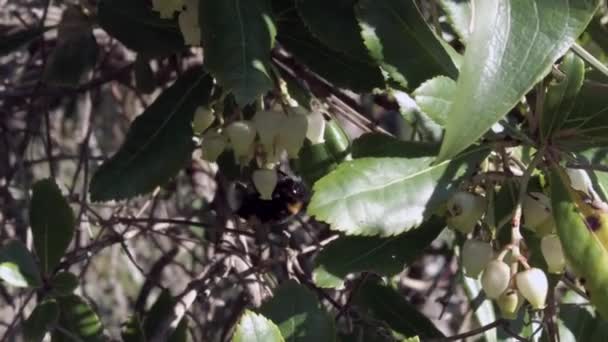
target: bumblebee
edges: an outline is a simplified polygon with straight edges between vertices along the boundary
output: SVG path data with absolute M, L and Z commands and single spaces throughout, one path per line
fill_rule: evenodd
M 259 194 L 253 186 L 246 186 L 240 183 L 236 185 L 236 205 L 234 205 L 236 214 L 242 218 L 249 221 L 253 219 L 263 223 L 283 223 L 288 219 L 298 214 L 305 208 L 309 198 L 309 192 L 304 184 L 299 180 L 280 172 L 278 181 L 270 200 L 261 199 Z

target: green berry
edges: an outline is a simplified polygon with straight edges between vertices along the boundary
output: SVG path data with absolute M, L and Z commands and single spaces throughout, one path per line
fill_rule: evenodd
M 507 289 L 495 300 L 501 312 L 503 318 L 513 320 L 517 318 L 517 313 L 519 309 L 523 303 L 523 298 L 519 292 L 515 289 Z
M 216 132 L 208 132 L 203 135 L 201 144 L 202 158 L 206 160 L 211 162 L 215 162 L 219 156 L 225 149 L 227 145 L 226 138 L 222 135 Z
M 481 272 L 483 270 L 493 257 L 494 252 L 491 244 L 483 241 L 473 239 L 469 239 L 464 243 L 462 251 L 462 263 L 464 268 L 464 272 L 467 277 L 477 278 Z
M 468 192 L 460 191 L 453 195 L 447 202 L 447 209 L 449 214 L 447 220 L 448 227 L 455 229 L 465 234 L 472 232 L 477 223 L 482 217 L 486 209 L 486 203 L 485 198 Z
M 548 280 L 545 273 L 540 268 L 531 268 L 517 274 L 515 280 L 518 288 L 524 298 L 531 304 L 534 309 L 540 309 L 544 307 L 548 292 Z
M 495 299 L 499 297 L 508 287 L 510 279 L 510 269 L 508 265 L 502 261 L 498 260 L 491 260 L 483 271 L 481 281 L 482 287 L 488 298 Z
M 553 233 L 555 229 L 555 223 L 552 216 L 552 212 L 550 200 L 545 194 L 538 192 L 531 192 L 525 196 L 522 203 L 523 219 L 523 226 L 535 232 L 538 236 L 542 236 Z
M 192 126 L 194 133 L 201 134 L 211 126 L 215 119 L 215 116 L 213 110 L 207 107 L 200 106 L 196 109 L 193 120 Z

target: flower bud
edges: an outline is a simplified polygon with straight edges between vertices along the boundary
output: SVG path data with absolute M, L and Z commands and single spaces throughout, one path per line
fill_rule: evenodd
M 519 309 L 523 303 L 523 298 L 519 292 L 515 289 L 507 289 L 497 298 L 496 302 L 501 312 L 503 318 L 507 319 L 512 320 L 517 318 L 517 313 Z
M 225 149 L 227 145 L 226 138 L 222 135 L 216 132 L 208 132 L 203 135 L 201 144 L 202 158 L 206 160 L 211 162 L 215 162 L 219 156 Z
M 322 114 L 318 112 L 312 112 L 307 116 L 308 124 L 306 133 L 306 137 L 310 140 L 313 145 L 325 142 L 324 138 L 326 122 Z
M 291 114 L 283 119 L 282 122 L 278 137 L 279 143 L 287 152 L 289 158 L 297 158 L 300 150 L 306 137 L 308 122 L 306 115 L 297 114 Z
M 573 189 L 583 192 L 588 194 L 590 189 L 592 189 L 592 183 L 590 178 L 588 174 L 585 170 L 579 169 L 572 169 L 569 168 L 565 170 L 570 179 L 570 182 Z
M 545 260 L 548 266 L 548 271 L 551 273 L 563 273 L 566 265 L 566 262 L 561 243 L 557 235 L 551 234 L 543 237 L 541 241 L 541 250 Z
M 493 257 L 493 250 L 491 244 L 483 241 L 473 239 L 469 239 L 464 243 L 462 251 L 462 263 L 464 268 L 464 272 L 467 277 L 477 278 L 481 272 L 483 270 Z
M 460 191 L 453 195 L 447 202 L 447 209 L 449 213 L 447 220 L 448 227 L 455 229 L 465 234 L 472 232 L 478 221 L 483 215 L 486 209 L 486 205 L 485 198 L 468 192 Z
M 498 260 L 491 260 L 484 270 L 481 280 L 482 287 L 488 298 L 494 299 L 499 297 L 508 287 L 510 279 L 510 269 L 508 265 L 502 261 Z
M 264 200 L 271 200 L 273 192 L 278 182 L 278 178 L 276 170 L 272 169 L 258 169 L 253 172 L 252 177 L 253 182 L 256 188 L 260 195 L 260 198 Z
M 251 159 L 253 152 L 253 145 L 256 135 L 256 129 L 249 121 L 236 121 L 227 126 L 225 130 L 234 151 L 235 156 L 240 163 L 247 162 Z
M 530 268 L 532 269 L 524 270 L 516 275 L 516 284 L 523 297 L 531 304 L 534 309 L 540 309 L 544 307 L 548 291 L 548 280 L 544 272 L 538 268 Z
M 282 125 L 282 122 L 285 117 L 282 113 L 275 111 L 258 111 L 252 120 L 255 126 L 264 150 L 268 154 L 274 154 L 275 143 Z
M 192 125 L 194 133 L 201 134 L 211 126 L 215 119 L 215 116 L 213 110 L 207 107 L 200 106 L 196 109 L 193 120 Z

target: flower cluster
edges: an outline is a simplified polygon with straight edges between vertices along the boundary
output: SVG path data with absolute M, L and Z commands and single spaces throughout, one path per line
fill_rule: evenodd
M 273 110 L 265 110 L 257 112 L 251 120 L 240 120 L 232 122 L 225 126 L 211 127 L 217 120 L 212 109 L 200 106 L 195 112 L 192 124 L 193 131 L 201 137 L 202 158 L 214 162 L 227 149 L 231 149 L 238 164 L 247 166 L 254 158 L 259 169 L 253 172 L 252 181 L 263 199 L 269 199 L 277 183 L 276 167 L 284 155 L 292 159 L 296 159 L 307 136 L 312 143 L 318 143 L 325 129 L 325 120 L 321 114 L 309 113 L 300 107 L 292 107 L 287 113 Z

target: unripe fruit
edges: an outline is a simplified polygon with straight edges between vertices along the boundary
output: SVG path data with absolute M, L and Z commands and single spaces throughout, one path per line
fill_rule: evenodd
M 540 309 L 544 307 L 548 291 L 548 280 L 544 272 L 538 268 L 532 268 L 521 272 L 516 275 L 516 284 L 523 297 L 531 304 L 534 309 Z
M 542 238 L 541 243 L 541 250 L 545 260 L 548 266 L 548 271 L 551 273 L 563 273 L 566 265 L 566 262 L 561 243 L 557 235 L 551 234 L 553 235 L 548 235 Z
M 502 261 L 498 260 L 491 260 L 484 270 L 481 280 L 482 287 L 488 298 L 494 299 L 499 297 L 508 287 L 510 279 L 510 269 L 508 265 Z
M 447 202 L 447 209 L 449 213 L 447 220 L 448 227 L 455 229 L 465 234 L 472 232 L 478 221 L 483 215 L 486 209 L 486 203 L 484 198 L 468 192 L 460 191 L 453 195 Z
M 308 124 L 306 133 L 306 137 L 310 140 L 313 145 L 325 142 L 324 141 L 324 138 L 326 122 L 322 114 L 318 112 L 312 112 L 307 116 Z
M 565 170 L 569 177 L 572 188 L 585 193 L 589 193 L 589 190 L 592 189 L 592 183 L 590 178 L 588 174 L 585 170 L 579 169 L 571 169 L 569 168 Z
M 556 227 L 551 212 L 551 206 L 550 199 L 545 194 L 538 192 L 531 192 L 524 197 L 522 204 L 523 218 L 523 226 L 536 232 L 540 236 L 552 233 Z
M 474 278 L 477 278 L 481 272 L 483 270 L 493 257 L 494 253 L 491 244 L 480 240 L 469 239 L 464 243 L 462 251 L 462 262 L 466 276 Z
M 281 146 L 285 148 L 290 159 L 291 158 L 297 158 L 300 150 L 305 140 L 308 126 L 308 121 L 306 116 L 301 114 L 291 114 L 283 119 L 282 121 L 278 139 Z
M 208 132 L 203 135 L 202 139 L 201 148 L 203 160 L 204 159 L 208 161 L 215 162 L 219 156 L 225 149 L 227 145 L 226 138 L 222 135 L 216 132 Z
M 278 178 L 276 170 L 272 169 L 258 169 L 253 172 L 252 177 L 253 182 L 257 190 L 260 194 L 260 198 L 264 200 L 271 200 L 273 192 L 278 182 Z
M 241 163 L 249 161 L 251 159 L 253 152 L 253 145 L 256 135 L 256 129 L 249 121 L 236 121 L 227 126 L 225 130 L 228 137 L 236 158 Z
M 198 134 L 202 134 L 205 130 L 211 126 L 215 119 L 215 116 L 213 110 L 207 107 L 200 106 L 196 109 L 193 120 L 192 126 L 194 132 Z
M 517 318 L 517 313 L 519 309 L 523 303 L 523 298 L 517 290 L 513 289 L 508 289 L 497 298 L 496 302 L 501 312 L 503 318 L 507 319 L 512 320 Z

